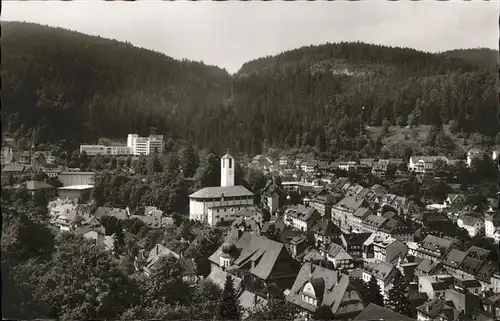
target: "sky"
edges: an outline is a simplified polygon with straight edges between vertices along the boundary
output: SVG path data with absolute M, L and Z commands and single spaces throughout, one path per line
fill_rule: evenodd
M 129 42 L 136 46 L 155 50 L 177 59 L 184 58 L 222 67 L 232 73 L 236 72 L 244 62 L 304 46 L 345 41 L 360 41 L 385 45 L 407 47 L 434 52 L 454 49 L 483 47 L 498 49 L 499 1 L 469 1 L 383 1 L 367 0 L 352 2 L 341 1 L 281 2 L 276 1 L 266 2 L 188 2 L 172 1 L 166 2 L 147 0 L 133 2 L 80 0 L 71 2 L 63 1 L 3 1 L 1 21 L 25 21 L 60 27 L 85 33 Z

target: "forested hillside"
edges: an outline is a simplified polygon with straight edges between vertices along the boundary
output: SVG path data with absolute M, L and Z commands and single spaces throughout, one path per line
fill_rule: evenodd
M 499 130 L 497 113 L 498 95 L 496 66 L 464 51 L 435 54 L 424 53 L 412 49 L 384 47 L 360 43 L 344 43 L 305 47 L 246 63 L 233 78 L 223 70 L 196 62 L 178 61 L 158 53 L 133 47 L 128 44 L 59 29 L 24 23 L 2 23 L 2 39 L 3 121 L 6 132 L 27 135 L 30 129 L 37 128 L 37 141 L 72 140 L 76 142 L 94 142 L 98 137 L 123 138 L 129 131 L 147 135 L 150 126 L 173 139 L 185 139 L 200 147 L 211 147 L 220 152 L 228 147 L 238 152 L 257 153 L 267 146 L 296 147 L 317 147 L 319 151 L 333 154 L 339 150 L 367 150 L 377 152 L 376 144 L 365 131 L 365 125 L 378 126 L 392 124 L 407 125 L 452 123 L 453 132 L 473 133 L 478 131 L 493 137 Z

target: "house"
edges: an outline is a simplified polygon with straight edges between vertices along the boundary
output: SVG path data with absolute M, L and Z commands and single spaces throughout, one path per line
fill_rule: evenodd
M 348 223 L 350 227 L 355 232 L 361 232 L 366 230 L 363 224 L 363 222 L 368 216 L 372 214 L 372 210 L 366 207 L 359 207 L 358 209 L 351 214 L 351 213 L 348 214 L 346 218 Z
M 31 167 L 26 165 L 10 163 L 2 166 L 2 176 L 9 176 L 14 178 L 17 177 L 31 173 L 32 171 Z
M 387 299 L 388 292 L 391 286 L 393 280 L 397 273 L 400 273 L 395 266 L 389 263 L 382 261 L 377 262 L 370 262 L 365 265 L 362 269 L 362 279 L 365 283 L 369 282 L 372 276 L 374 276 L 380 289 L 381 294 Z
M 315 226 L 312 229 L 316 245 L 319 249 L 323 245 L 327 245 L 331 243 L 333 239 L 337 239 L 341 237 L 342 233 L 341 229 L 337 226 L 329 219 L 323 219 L 317 222 Z
M 467 156 L 467 166 L 470 167 L 471 167 L 474 160 L 477 159 L 481 158 L 484 153 L 483 151 L 477 148 L 472 148 L 468 151 Z
M 362 263 L 363 253 L 363 243 L 372 235 L 369 233 L 353 233 L 351 234 L 343 234 L 340 239 L 343 247 L 347 252 L 354 260 L 355 266 L 357 261 Z
M 195 284 L 200 278 L 196 273 L 196 266 L 193 259 L 187 259 L 180 255 L 172 251 L 161 244 L 157 244 L 150 252 L 145 264 L 144 269 L 145 275 L 151 276 L 158 267 L 159 262 L 161 257 L 171 256 L 177 260 L 181 269 L 181 275 L 183 280 L 189 284 Z
M 30 180 L 31 181 L 27 181 L 22 184 L 28 191 L 31 195 L 34 195 L 35 193 L 40 191 L 44 193 L 46 199 L 48 200 L 52 200 L 55 196 L 56 192 L 55 188 L 51 185 L 47 183 L 38 181 Z
M 449 273 L 458 273 L 459 269 L 460 266 L 467 255 L 467 253 L 459 250 L 457 249 L 451 249 L 442 262 L 443 262 L 443 269 Z
M 315 208 L 320 214 L 323 217 L 331 218 L 331 213 L 332 207 L 337 201 L 336 196 L 325 189 L 321 189 L 320 191 L 315 194 L 312 198 L 310 202 L 311 206 Z
M 289 241 L 289 246 L 290 254 L 295 258 L 304 252 L 307 247 L 307 237 L 303 235 L 298 235 L 291 239 L 290 243 Z
M 457 246 L 455 242 L 450 240 L 445 239 L 431 235 L 427 235 L 424 240 L 419 243 L 417 248 L 415 251 L 415 255 L 422 258 L 427 258 L 431 260 L 442 260 L 451 249 Z
M 363 199 L 349 196 L 345 196 L 341 201 L 336 204 L 332 206 L 332 220 L 342 222 L 346 225 L 347 223 L 346 216 L 355 212 L 358 208 L 363 207 L 368 207 L 368 203 Z
M 486 298 L 483 303 L 484 310 L 488 313 L 491 318 L 494 318 L 499 319 L 500 317 L 500 293 L 497 293 Z
M 357 166 L 357 163 L 353 161 L 349 161 L 345 162 L 339 162 L 338 165 L 339 170 L 347 171 L 351 171 L 356 170 Z
M 371 173 L 376 176 L 383 178 L 385 178 L 386 175 L 388 170 L 388 163 L 382 162 L 378 161 L 380 162 L 374 162 L 371 171 Z
M 263 155 L 258 155 L 254 157 L 252 161 L 252 165 L 256 166 L 260 168 L 266 169 L 273 164 L 272 160 L 270 158 Z
M 326 306 L 330 308 L 336 319 L 349 319 L 357 315 L 365 308 L 359 292 L 351 282 L 348 275 L 342 274 L 311 263 L 304 263 L 301 268 L 290 291 L 286 297 L 287 300 L 302 309 L 302 316 L 308 318 L 321 306 Z
M 452 276 L 448 275 L 434 275 L 430 276 L 418 276 L 418 289 L 420 293 L 426 293 L 430 300 L 439 299 L 444 299 L 446 289 L 452 289 L 454 284 L 454 280 Z
M 422 259 L 420 258 L 416 258 L 421 260 L 415 269 L 415 275 L 418 276 L 429 276 L 434 275 L 442 270 L 442 263 L 439 261 L 431 260 L 427 258 Z
M 380 229 L 387 219 L 386 217 L 370 214 L 363 219 L 362 223 L 362 227 L 364 231 L 369 232 L 376 232 L 380 230 Z
M 83 226 L 75 230 L 75 234 L 83 236 L 84 238 L 88 240 L 92 240 L 96 245 L 100 247 L 104 247 L 104 245 L 105 233 L 100 229 L 94 229 L 91 227 L 87 226 Z
M 303 205 L 299 204 L 299 205 L 289 207 L 284 214 L 284 221 L 287 226 L 303 231 L 309 231 L 311 228 L 321 217 L 318 211 L 314 208 L 307 205 Z
M 312 161 L 308 161 L 301 163 L 300 168 L 303 172 L 307 173 L 311 173 L 315 171 L 316 165 L 316 163 Z
M 324 257 L 326 257 L 326 260 L 332 263 L 336 268 L 341 269 L 346 269 L 346 270 L 354 268 L 354 261 L 353 257 L 349 255 L 345 249 L 341 246 L 332 242 L 330 245 L 324 247 L 322 251 Z
M 247 231 L 252 234 L 261 235 L 261 223 L 255 220 L 257 219 L 250 217 L 239 217 L 235 219 L 231 225 L 231 229 L 239 229 L 243 231 Z
M 12 163 L 14 160 L 14 152 L 16 148 L 11 144 L 7 143 L 3 143 L 5 144 L 2 144 L 1 157 L 1 163 L 2 167 L 3 165 Z
M 403 243 L 395 239 L 391 238 L 376 237 L 373 242 L 374 252 L 374 258 L 388 263 L 395 264 L 397 263 L 399 258 L 406 256 L 408 251 L 408 247 Z
M 473 216 L 471 215 L 462 215 L 464 216 L 458 218 L 457 223 L 458 226 L 465 229 L 468 233 L 470 237 L 474 237 L 479 234 L 480 234 L 482 230 L 484 227 L 484 220 Z
M 491 210 L 487 212 L 486 212 L 484 217 L 485 235 L 488 238 L 492 238 L 497 244 L 500 243 L 500 215 L 497 211 Z
M 286 248 L 284 244 L 259 236 L 238 230 L 230 232 L 224 244 L 215 252 L 210 256 L 209 260 L 211 264 L 211 271 L 218 270 L 227 271 L 236 276 L 240 276 L 247 275 L 252 281 L 256 288 L 263 289 L 268 285 L 275 283 L 279 288 L 284 289 L 288 288 L 292 285 L 298 270 L 298 265 Z
M 448 158 L 445 156 L 411 156 L 409 160 L 408 166 L 408 170 L 417 174 L 434 174 L 434 169 L 435 163 L 438 161 L 442 161 L 448 164 Z
M 291 167 L 293 164 L 293 159 L 291 157 L 285 156 L 283 156 L 279 158 L 279 166 L 282 167 Z
M 445 201 L 445 205 L 454 209 L 462 209 L 465 205 L 465 203 L 466 199 L 464 194 L 448 194 L 448 196 L 446 200 Z
M 277 184 L 273 177 L 273 181 L 266 186 L 263 190 L 261 194 L 262 198 L 262 202 L 265 208 L 267 208 L 272 214 L 277 212 L 276 211 L 284 204 L 280 204 L 280 199 L 282 199 L 285 194 L 284 190 L 281 186 Z
M 404 321 L 415 321 L 417 320 L 400 314 L 396 312 L 380 306 L 370 303 L 364 310 L 353 319 L 353 321 L 367 321 L 371 320 Z
M 432 320 L 449 321 L 453 321 L 457 320 L 461 312 L 453 307 L 453 304 L 445 302 L 444 300 L 438 299 L 434 299 L 434 300 L 427 302 L 421 306 L 417 307 L 417 321 L 428 321 Z

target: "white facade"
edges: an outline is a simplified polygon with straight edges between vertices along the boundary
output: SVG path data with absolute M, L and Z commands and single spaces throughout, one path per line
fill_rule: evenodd
M 222 157 L 221 160 L 221 186 L 225 187 L 228 186 L 234 186 L 234 169 L 235 165 L 234 162 L 234 158 L 228 153 Z
M 161 153 L 163 150 L 163 135 L 151 135 L 147 137 L 140 137 L 136 134 L 129 134 L 127 138 L 127 147 L 129 147 L 132 154 L 135 155 L 150 155 L 150 153 L 155 152 Z
M 470 237 L 475 237 L 481 230 L 484 225 L 483 221 L 479 219 L 473 221 L 472 223 L 466 222 L 461 218 L 457 219 L 457 224 L 460 228 L 464 228 L 468 233 Z
M 242 186 L 234 186 L 234 168 L 235 166 L 234 159 L 231 155 L 227 154 L 221 158 L 221 187 L 207 187 L 196 192 L 190 195 L 190 202 L 189 219 L 198 221 L 214 226 L 224 221 L 230 221 L 235 219 L 239 213 L 251 211 L 255 210 L 254 199 L 254 194 Z
M 497 222 L 495 225 L 495 219 L 494 215 L 498 213 L 496 213 L 490 214 L 492 213 L 487 213 L 485 216 L 484 222 L 485 228 L 485 237 L 494 239 L 495 243 L 499 243 L 500 241 L 500 226 L 496 226 L 499 224 Z

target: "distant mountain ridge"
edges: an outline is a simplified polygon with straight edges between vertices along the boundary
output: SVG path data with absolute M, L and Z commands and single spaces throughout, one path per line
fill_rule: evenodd
M 3 100 L 2 119 L 5 132 L 20 135 L 31 135 L 34 129 L 37 141 L 57 141 L 63 139 L 76 142 L 94 142 L 99 137 L 123 138 L 129 132 L 148 133 L 151 126 L 173 139 L 185 139 L 200 147 L 208 146 L 222 151 L 227 148 L 248 153 L 257 153 L 267 146 L 313 146 L 319 135 L 331 146 L 345 130 L 354 135 L 361 122 L 378 127 L 385 118 L 392 123 L 412 121 L 418 124 L 456 121 L 458 130 L 495 135 L 498 131 L 497 115 L 496 74 L 480 57 L 491 57 L 491 53 L 462 51 L 432 54 L 406 48 L 397 48 L 359 43 L 342 43 L 303 47 L 274 56 L 261 58 L 245 63 L 233 77 L 220 68 L 186 60 L 180 61 L 156 52 L 134 47 L 129 44 L 56 28 L 20 22 L 2 22 L 2 60 Z

